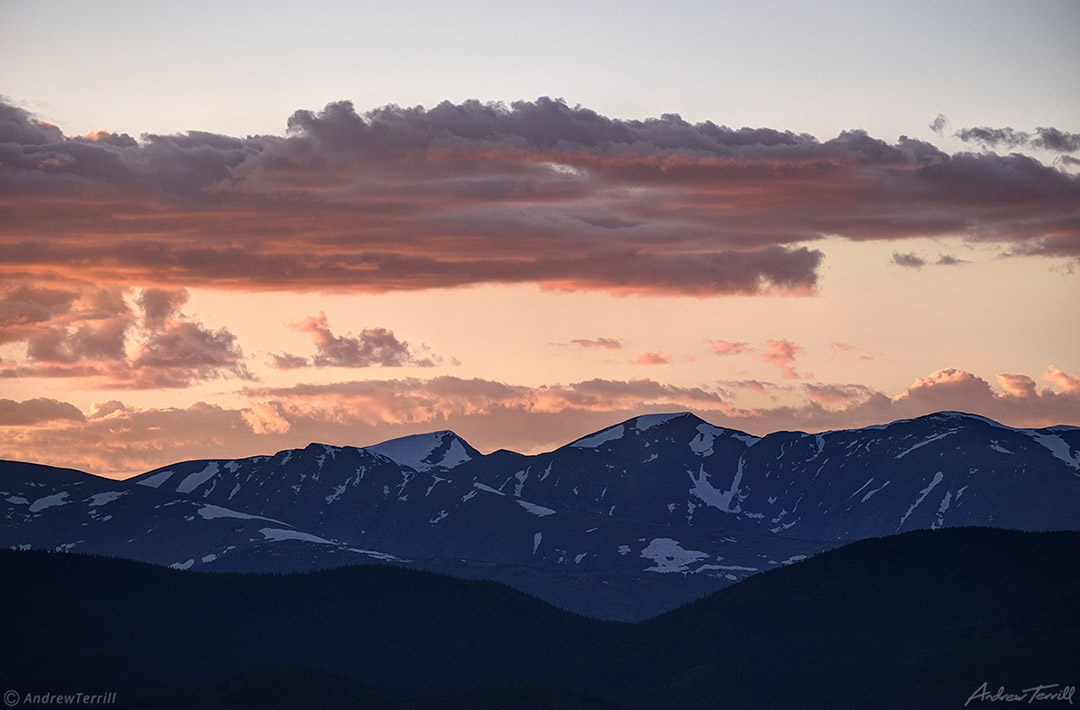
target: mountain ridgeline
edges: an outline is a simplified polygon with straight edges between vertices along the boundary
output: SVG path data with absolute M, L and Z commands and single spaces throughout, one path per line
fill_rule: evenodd
M 603 619 L 636 621 L 661 613 L 746 578 L 857 540 L 915 530 L 977 525 L 1020 530 L 1080 530 L 1080 428 L 1015 429 L 975 415 L 945 412 L 880 426 L 815 434 L 780 432 L 760 437 L 714 426 L 688 413 L 639 416 L 538 456 L 502 451 L 484 455 L 450 431 L 406 437 L 363 448 L 314 445 L 269 456 L 176 463 L 120 482 L 71 470 L 0 461 L 1 546 L 102 554 L 193 570 L 228 572 L 291 572 L 375 562 L 502 582 L 564 608 Z

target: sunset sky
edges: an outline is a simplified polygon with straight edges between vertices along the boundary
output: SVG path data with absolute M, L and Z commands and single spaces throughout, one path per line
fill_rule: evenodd
M 452 428 L 480 450 L 543 451 L 639 413 L 688 410 L 715 424 L 757 433 L 862 427 L 948 408 L 978 413 L 1014 426 L 1080 425 L 1080 4 L 1073 2 L 644 2 L 258 3 L 39 2 L 0 0 L 0 455 L 123 477 L 183 459 L 264 454 L 313 442 L 360 446 L 411 433 Z

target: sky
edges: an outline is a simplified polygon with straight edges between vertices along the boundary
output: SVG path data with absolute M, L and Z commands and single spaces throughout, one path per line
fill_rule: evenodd
M 753 434 L 860 427 L 947 409 L 977 413 L 1013 426 L 1080 425 L 1080 47 L 1080 5 L 1074 2 L 671 2 L 253 3 L 35 2 L 0 0 L 0 456 L 123 477 L 181 460 L 259 455 L 314 442 L 361 446 L 412 433 L 452 428 L 480 450 L 544 451 L 638 414 L 681 410 Z

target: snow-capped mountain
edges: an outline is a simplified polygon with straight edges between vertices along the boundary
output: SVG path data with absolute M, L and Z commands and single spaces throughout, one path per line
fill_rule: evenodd
M 382 560 L 467 577 L 501 580 L 575 611 L 633 620 L 662 611 L 750 575 L 850 541 L 922 528 L 975 524 L 1018 529 L 1080 529 L 1080 428 L 1013 429 L 978 416 L 944 412 L 881 426 L 816 434 L 778 432 L 761 438 L 711 425 L 689 413 L 641 416 L 588 435 L 551 452 L 529 457 L 502 450 L 485 456 L 448 430 L 407 437 L 364 448 L 315 445 L 251 459 L 186 461 L 119 482 L 74 471 L 13 463 L 0 463 L 1 544 L 101 553 L 207 571 L 297 570 Z

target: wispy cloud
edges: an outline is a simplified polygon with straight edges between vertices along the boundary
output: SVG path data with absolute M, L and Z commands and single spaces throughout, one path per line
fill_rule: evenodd
M 598 349 L 617 350 L 622 349 L 623 345 L 622 340 L 613 338 L 600 337 L 593 339 L 571 339 L 570 345 L 588 349 Z

